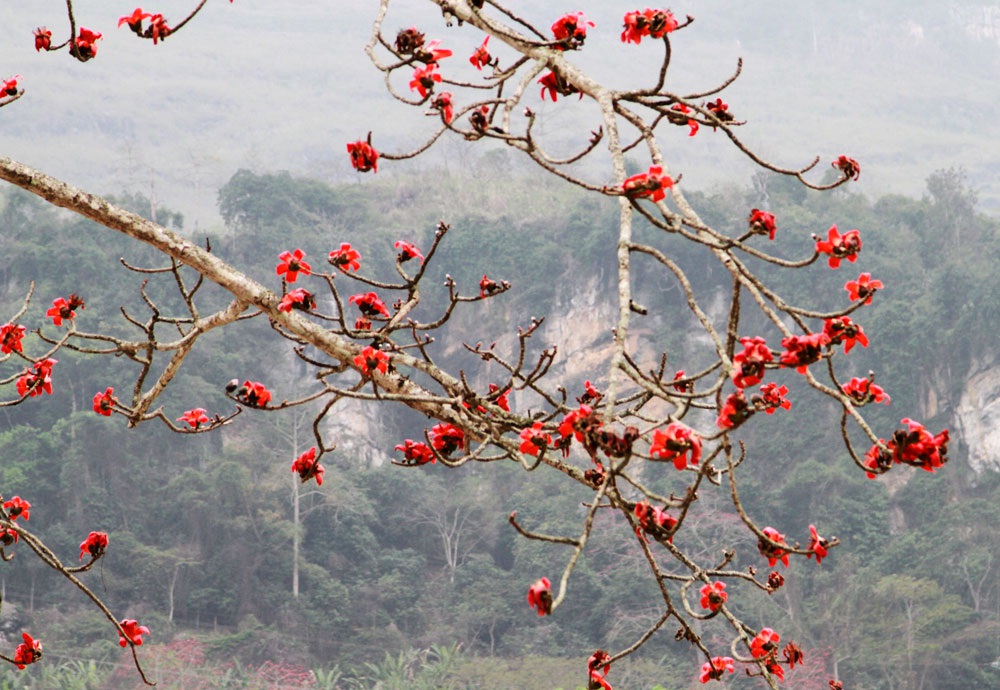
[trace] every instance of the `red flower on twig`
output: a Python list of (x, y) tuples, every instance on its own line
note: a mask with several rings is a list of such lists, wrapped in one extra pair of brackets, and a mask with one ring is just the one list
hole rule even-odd
[(534, 422), (533, 426), (523, 429), (520, 433), (521, 442), (519, 450), (522, 453), (533, 456), (537, 456), (552, 444), (552, 439), (550, 434), (544, 432), (542, 422)]
[(238, 379), (234, 379), (227, 387), (227, 392), (233, 393), (236, 400), (249, 406), (263, 409), (271, 399), (271, 393), (262, 383), (249, 381), (245, 381), (242, 386), (238, 386)]
[(96, 559), (103, 555), (108, 546), (109, 542), (108, 535), (103, 532), (91, 531), (88, 536), (80, 545), (80, 561), (86, 555), (90, 555), (92, 559)]
[(311, 479), (315, 479), (317, 484), (322, 486), (325, 469), (316, 459), (316, 448), (312, 446), (309, 450), (303, 453), (294, 460), (291, 466), (291, 470), (298, 475), (303, 483)]
[(596, 650), (588, 660), (589, 682), (589, 690), (598, 690), (598, 688), (605, 690), (613, 690), (611, 686), (605, 678), (610, 668), (610, 654), (603, 650)]
[(883, 288), (883, 283), (879, 280), (871, 280), (871, 274), (866, 272), (860, 274), (857, 280), (845, 282), (844, 289), (848, 291), (850, 300), (855, 301), (861, 299), (865, 300), (864, 305), (871, 305), (872, 297), (876, 291)]
[(838, 231), (837, 226), (833, 224), (828, 232), (828, 239), (824, 242), (814, 235), (813, 237), (816, 242), (816, 252), (829, 255), (828, 265), (834, 269), (839, 268), (842, 258), (854, 263), (862, 247), (859, 230), (852, 230), (841, 236)]
[(401, 464), (414, 466), (432, 463), (436, 463), (436, 456), (429, 446), (422, 442), (415, 442), (410, 439), (406, 439), (404, 443), (399, 445), (395, 446), (395, 450), (403, 452), (405, 460), (405, 462), (396, 464)]
[(93, 409), (95, 413), (104, 416), (111, 416), (114, 406), (117, 401), (113, 394), (113, 387), (109, 387), (102, 393), (96, 393), (93, 398)]
[(395, 243), (395, 248), (398, 250), (397, 261), (401, 263), (416, 258), (418, 259), (422, 265), (424, 257), (418, 248), (411, 243), (400, 240)]
[(308, 312), (316, 308), (316, 302), (313, 294), (303, 288), (297, 288), (285, 294), (279, 303), (278, 310), (284, 312), (289, 313), (294, 309)]
[(706, 584), (699, 589), (701, 596), (700, 603), (701, 607), (715, 613), (727, 600), (729, 595), (725, 592), (726, 586), (725, 582), (717, 581), (709, 584)]
[(624, 30), (621, 35), (621, 41), (639, 44), (642, 38), (648, 36), (655, 39), (660, 39), (667, 33), (674, 31), (678, 27), (678, 23), (671, 11), (659, 9), (653, 10), (648, 8), (643, 11), (631, 11), (624, 15)]
[(873, 383), (873, 375), (867, 378), (854, 377), (847, 384), (843, 385), (842, 389), (845, 394), (850, 397), (857, 406), (861, 406), (872, 402), (890, 404), (890, 396), (879, 386)]
[(348, 302), (356, 305), (361, 311), (363, 315), (369, 317), (377, 315), (389, 316), (388, 310), (380, 298), (372, 291), (367, 293), (362, 293), (349, 297)]
[(844, 316), (824, 320), (824, 333), (828, 336), (831, 347), (844, 342), (844, 354), (849, 353), (856, 343), (860, 344), (864, 347), (868, 346), (868, 338), (859, 324), (853, 323), (850, 317)]
[(469, 60), (471, 64), (481, 71), (484, 66), (491, 65), (492, 57), (488, 51), (487, 46), (490, 37), (488, 34), (481, 45), (473, 53)]
[(82, 61), (86, 61), (96, 56), (97, 48), (96, 41), (103, 38), (102, 34), (83, 27), (81, 27), (75, 41), (75, 55)]
[(46, 316), (52, 318), (54, 326), (62, 326), (64, 320), (71, 320), (75, 318), (77, 309), (85, 309), (84, 301), (77, 294), (71, 294), (66, 299), (59, 297), (53, 301), (53, 306), (46, 311)]
[(201, 424), (209, 424), (210, 420), (204, 408), (195, 408), (186, 411), (175, 421), (187, 423), (194, 429), (198, 429)]
[(760, 383), (764, 376), (766, 364), (773, 361), (773, 356), (763, 337), (744, 337), (739, 340), (744, 348), (741, 352), (734, 354), (733, 361), (732, 379), (737, 388), (743, 388)]
[(413, 51), (414, 58), (419, 61), (429, 65), (436, 65), (439, 60), (452, 56), (452, 50), (439, 48), (441, 40), (435, 39)]
[(672, 106), (668, 115), (668, 119), (673, 123), (679, 125), (687, 125), (689, 128), (689, 136), (692, 137), (696, 135), (700, 127), (699, 123), (695, 120), (686, 116), (692, 111), (686, 104), (678, 103)]
[(550, 71), (536, 82), (542, 85), (541, 96), (544, 101), (547, 92), (553, 102), (558, 101), (558, 95), (566, 96), (579, 93), (582, 99), (582, 94), (577, 87), (568, 81), (555, 71)]
[(40, 641), (33, 638), (27, 633), (22, 633), (23, 642), (15, 648), (13, 661), (21, 671), (28, 665), (32, 664), (40, 660), (42, 656), (42, 645)]
[(136, 620), (130, 619), (126, 619), (119, 622), (124, 634), (119, 633), (119, 644), (123, 647), (127, 647), (129, 641), (136, 646), (141, 646), (143, 642), (142, 636), (151, 634), (149, 630), (146, 626), (140, 626)]
[(751, 640), (750, 649), (751, 655), (755, 658), (764, 658), (776, 656), (780, 640), (780, 635), (770, 628), (765, 627), (761, 629), (755, 637)]
[(360, 172), (377, 172), (377, 165), (379, 154), (377, 150), (371, 145), (371, 132), (369, 132), (366, 141), (361, 140), (347, 144), (347, 149), (351, 162), (353, 168)]
[(302, 250), (297, 248), (292, 252), (284, 251), (278, 256), (280, 263), (276, 267), (276, 274), (280, 276), (283, 275), (289, 284), (296, 282), (299, 272), (307, 276), (311, 274), (311, 266), (302, 259), (306, 255)]
[(673, 462), (676, 469), (682, 470), (689, 465), (697, 467), (699, 465), (702, 451), (702, 444), (700, 436), (691, 428), (679, 422), (672, 422), (663, 430), (659, 429), (653, 430), (653, 438), (650, 449), (650, 455), (655, 458)]
[(636, 529), (637, 536), (645, 541), (645, 534), (651, 534), (656, 540), (668, 535), (668, 541), (672, 544), (673, 536), (672, 532), (678, 524), (678, 520), (659, 507), (650, 505), (647, 499), (636, 504), (633, 511), (638, 525)]
[(52, 32), (45, 27), (39, 27), (34, 30), (34, 40), (36, 52), (43, 50), (49, 50), (51, 47), (51, 40)]
[(795, 367), (799, 373), (805, 374), (807, 366), (821, 360), (823, 348), (831, 341), (825, 333), (820, 332), (806, 335), (795, 335), (782, 339), (782, 346), (786, 349), (780, 356), (780, 363), (786, 367)]
[(435, 96), (431, 103), (431, 107), (441, 112), (442, 117), (446, 124), (450, 124), (454, 116), (454, 108), (452, 100), (452, 94), (449, 92), (443, 92)]
[(527, 595), (527, 601), (530, 607), (535, 608), (539, 616), (550, 615), (553, 601), (551, 590), (551, 584), (548, 578), (543, 577), (530, 586)]
[(790, 401), (784, 397), (788, 392), (787, 386), (781, 385), (780, 387), (776, 382), (771, 382), (760, 387), (760, 395), (756, 395), (751, 398), (755, 409), (765, 411), (766, 414), (773, 414), (777, 408), (788, 410), (792, 405)]
[(718, 680), (722, 678), (725, 672), (734, 673), (734, 660), (729, 657), (722, 657), (716, 656), (702, 666), (700, 678), (699, 679), (701, 683), (706, 683), (710, 680)]
[(356, 367), (360, 369), (363, 376), (370, 377), (372, 372), (376, 370), (384, 375), (387, 372), (389, 364), (389, 355), (385, 352), (374, 348), (370, 346), (366, 346), (353, 360)]
[(143, 20), (151, 17), (151, 13), (143, 12), (142, 8), (136, 8), (131, 15), (126, 15), (119, 18), (117, 27), (120, 28), (123, 24), (127, 24), (132, 31), (140, 35), (142, 34), (141, 24)]
[(462, 430), (449, 423), (438, 423), (428, 432), (428, 436), (434, 449), (443, 456), (447, 456), (458, 449), (464, 449), (465, 445), (465, 436)]
[(818, 534), (814, 525), (809, 526), (811, 537), (807, 549), (810, 553), (807, 554), (807, 558), (810, 558), (815, 553), (817, 565), (821, 563), (822, 559), (828, 555), (828, 551), (829, 541)]
[(716, 421), (717, 426), (722, 429), (731, 429), (738, 426), (748, 419), (753, 414), (754, 410), (749, 404), (742, 390), (738, 390), (727, 397)]
[(34, 397), (44, 393), (52, 395), (51, 372), (56, 360), (49, 358), (44, 360), (37, 362), (22, 375), (16, 382), (16, 389), (21, 397), (29, 396)]
[(861, 167), (859, 163), (854, 159), (841, 154), (837, 160), (832, 163), (832, 167), (839, 169), (843, 174), (845, 178), (853, 178), (855, 181), (859, 179)]
[(558, 50), (571, 49), (577, 49), (586, 41), (587, 28), (595, 26), (594, 22), (587, 19), (583, 12), (579, 11), (565, 14), (553, 23), (551, 29), (555, 38), (560, 43), (552, 47)]
[(26, 330), (24, 326), (9, 323), (5, 323), (0, 329), (0, 353), (7, 354), (11, 353), (12, 351), (23, 352), (22, 345), (22, 340), (25, 334)]
[(773, 214), (755, 208), (751, 210), (748, 220), (750, 231), (756, 234), (768, 234), (770, 240), (774, 240), (776, 231), (776, 220)]
[[(762, 538), (758, 538), (758, 549), (762, 556), (768, 559), (769, 566), (772, 567), (780, 560), (785, 567), (789, 566), (788, 553), (782, 546), (786, 546), (785, 541), (785, 535), (781, 534), (775, 528), (768, 526), (761, 530), (763, 534), (770, 542)], [(771, 541), (781, 546), (771, 545)]]
[(18, 496), (14, 496), (13, 498), (3, 503), (3, 508), (11, 520), (22, 518), (27, 522), (30, 517), (30, 513), (31, 503), (22, 499)]
[(647, 172), (634, 175), (626, 179), (623, 183), (623, 192), (628, 198), (651, 197), (654, 202), (659, 201), (665, 197), (665, 189), (671, 188), (675, 183), (671, 177), (664, 175), (662, 166), (656, 165), (650, 167)]
[(350, 243), (342, 243), (339, 249), (330, 252), (328, 261), (332, 265), (346, 272), (355, 271), (359, 270), (361, 256), (359, 252), (353, 248)]
[(442, 76), (437, 72), (438, 66), (435, 62), (421, 68), (417, 68), (414, 72), (408, 88), (412, 91), (417, 91), (422, 99), (426, 98), (434, 89), (434, 84), (442, 82)]

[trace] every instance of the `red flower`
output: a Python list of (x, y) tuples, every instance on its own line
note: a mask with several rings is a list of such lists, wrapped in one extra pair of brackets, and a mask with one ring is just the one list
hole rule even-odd
[(784, 670), (780, 663), (775, 660), (771, 660), (766, 663), (766, 670), (780, 681), (784, 682)]
[(88, 536), (80, 545), (80, 561), (85, 555), (89, 554), (93, 560), (103, 555), (109, 543), (108, 535), (103, 532), (91, 531)]
[(804, 374), (807, 366), (821, 359), (823, 347), (829, 344), (830, 340), (827, 334), (820, 332), (811, 334), (791, 336), (783, 339), (782, 344), (785, 350), (780, 357), (782, 365), (788, 367), (795, 367), (798, 372)]
[(488, 34), (479, 48), (477, 48), (469, 59), (471, 64), (479, 70), (491, 63), (492, 57), (486, 48), (490, 37)]
[(448, 456), (457, 449), (463, 449), (465, 446), (465, 441), (464, 432), (460, 429), (449, 423), (440, 423), (431, 428), (428, 434), (429, 438), (434, 449), (444, 456)]
[(370, 317), (379, 314), (388, 317), (389, 313), (385, 305), (375, 292), (369, 292), (367, 293), (362, 293), (349, 297), (348, 302), (356, 304), (361, 311), (363, 315)]
[(45, 27), (39, 27), (34, 30), (35, 46), (36, 51), (49, 50), (51, 46), (51, 40), (52, 32)]
[(654, 10), (647, 8), (646, 10), (629, 12), (624, 15), (624, 30), (621, 36), (621, 41), (639, 44), (644, 36), (660, 39), (667, 33), (674, 31), (678, 26), (677, 20), (669, 10)]
[(368, 377), (376, 370), (383, 374), (387, 372), (389, 364), (389, 355), (385, 352), (376, 349), (370, 346), (366, 346), (353, 360), (356, 367), (360, 369), (363, 376)]
[(441, 75), (437, 72), (438, 66), (435, 62), (416, 69), (409, 84), (411, 91), (417, 91), (422, 99), (426, 98), (433, 91), (435, 83), (440, 83), (442, 79)]
[(872, 402), (877, 404), (884, 402), (887, 406), (890, 402), (890, 396), (879, 386), (873, 383), (872, 377), (867, 378), (853, 377), (851, 381), (842, 387), (843, 392), (852, 399), (855, 404), (859, 406)]
[(450, 124), (453, 120), (454, 110), (452, 99), (452, 94), (449, 92), (442, 92), (436, 96), (431, 103), (431, 107), (440, 111), (446, 124)]
[(692, 111), (686, 104), (678, 103), (671, 107), (670, 112), (678, 115), (668, 114), (668, 118), (675, 124), (682, 125), (686, 125), (690, 128), (689, 135), (691, 137), (696, 135), (699, 129), (699, 123), (695, 120), (684, 116)]
[[(495, 400), (494, 403), (503, 410), (509, 412), (510, 409), (508, 397), (510, 392), (510, 388), (506, 388)], [(491, 383), (489, 386), (489, 392), (492, 394), (500, 390), (499, 386)]]
[(453, 52), (451, 50), (438, 48), (442, 41), (436, 39), (414, 50), (413, 54), (415, 59), (429, 65), (435, 65), (440, 60), (452, 56)]
[(718, 98), (714, 101), (709, 101), (703, 106), (719, 120), (723, 122), (729, 122), (734, 120), (734, 116), (728, 111), (729, 107), (727, 103), (723, 102), (721, 98)]
[(37, 362), (30, 368), (17, 380), (16, 387), (19, 395), (23, 397), (27, 395), (32, 397), (40, 395), (43, 393), (52, 394), (51, 377), (51, 369), (57, 361), (50, 358)]
[[(694, 382), (690, 380), (683, 381), (686, 377), (684, 370), (678, 370), (674, 376), (673, 388), (677, 391), (683, 393), (691, 393), (694, 388)], [(678, 381), (682, 381), (679, 384)]]
[(760, 383), (764, 376), (766, 364), (773, 361), (773, 355), (767, 346), (764, 337), (745, 337), (740, 339), (740, 343), (744, 346), (744, 351), (735, 354), (733, 361), (732, 379), (737, 388), (743, 388)]
[(417, 257), (422, 265), (424, 258), (419, 249), (410, 243), (400, 240), (395, 243), (395, 248), (398, 250), (397, 261), (401, 263), (408, 261)]
[(817, 531), (814, 525), (809, 526), (811, 537), (807, 549), (810, 553), (807, 554), (807, 558), (811, 558), (812, 554), (816, 554), (816, 559), (817, 565), (821, 563), (822, 559), (828, 555), (828, 551), (829, 541), (818, 535)]
[(837, 160), (832, 163), (832, 167), (839, 169), (843, 173), (845, 178), (852, 178), (855, 180), (859, 179), (860, 173), (860, 164), (855, 160), (844, 155), (840, 155)]
[[(653, 438), (650, 449), (650, 456), (663, 460), (673, 461), (676, 469), (683, 470), (687, 465), (698, 466), (701, 458), (702, 444), (700, 436), (688, 426), (678, 422), (671, 422), (665, 430), (657, 429), (653, 431)], [(686, 456), (690, 451), (690, 457)]]
[(729, 395), (726, 399), (722, 410), (716, 421), (718, 427), (724, 429), (731, 429), (738, 426), (748, 419), (752, 415), (754, 411), (750, 406), (742, 390), (738, 391)]
[(587, 19), (583, 12), (568, 13), (556, 20), (551, 27), (554, 37), (560, 44), (552, 47), (561, 50), (566, 48), (575, 49), (581, 46), (585, 42), (588, 27), (594, 27), (595, 23)]
[(669, 535), (668, 541), (672, 543), (673, 537), (672, 533), (679, 521), (657, 506), (652, 506), (645, 500), (636, 504), (634, 508), (634, 514), (638, 523), (636, 530), (637, 536), (645, 541), (644, 533), (648, 533), (656, 539)]
[(837, 229), (837, 225), (832, 225), (828, 232), (828, 241), (820, 241), (816, 235), (812, 236), (817, 240), (816, 247), (816, 253), (824, 253), (829, 255), (828, 265), (834, 269), (838, 268), (842, 258), (854, 263), (862, 247), (859, 230), (852, 230), (841, 236)]
[(346, 272), (359, 270), (361, 254), (348, 243), (342, 243), (339, 249), (330, 252), (328, 262), (334, 266)]
[(26, 666), (36, 662), (42, 658), (42, 645), (40, 641), (34, 639), (27, 633), (22, 633), (23, 642), (16, 647), (14, 654), (13, 660), (19, 669), (23, 670)]
[(588, 660), (589, 682), (589, 690), (598, 690), (598, 688), (605, 690), (613, 690), (612, 686), (606, 681), (606, 676), (610, 668), (610, 661), (611, 657), (605, 650), (596, 650)]
[(485, 133), (489, 124), (489, 119), (490, 107), (484, 104), (472, 112), (469, 117), (469, 121), (474, 130), (475, 130), (481, 134)]
[[(253, 407), (264, 408), (266, 407), (272, 396), (269, 390), (261, 383), (247, 380), (242, 386), (235, 390), (235, 397), (238, 401)], [(231, 387), (235, 388), (238, 381), (234, 379), (227, 388)]]
[[(786, 568), (789, 564), (787, 551), (783, 548), (773, 545), (764, 539), (758, 538), (758, 549), (762, 556), (768, 559), (768, 564), (772, 567), (780, 560)], [(761, 531), (770, 541), (778, 544), (785, 545), (785, 535), (778, 532), (775, 528), (768, 526)]]
[(93, 398), (93, 410), (98, 414), (104, 416), (111, 416), (114, 406), (117, 401), (113, 394), (113, 387), (108, 387), (104, 393), (96, 393)]
[(772, 571), (768, 576), (767, 583), (769, 590), (769, 594), (783, 586), (784, 582), (784, 577), (776, 571)]
[(548, 578), (543, 577), (534, 583), (529, 589), (527, 595), (527, 601), (530, 607), (535, 608), (539, 616), (550, 615), (553, 600), (550, 588), (551, 584)]
[(776, 220), (773, 214), (755, 208), (751, 210), (748, 220), (750, 232), (757, 234), (768, 234), (770, 240), (774, 240), (776, 229)]
[(522, 441), (519, 448), (519, 451), (528, 455), (537, 456), (544, 450), (550, 446), (552, 442), (551, 436), (543, 431), (543, 424), (540, 422), (535, 422), (532, 426), (524, 429), (520, 433), (520, 437)]
[(15, 96), (18, 94), (19, 88), (18, 82), (21, 77), (20, 75), (16, 75), (8, 80), (3, 81), (2, 89), (0, 87), (0, 98), (7, 96)]
[(404, 443), (399, 445), (395, 446), (395, 450), (404, 452), (405, 463), (399, 463), (414, 466), (432, 463), (436, 463), (436, 456), (429, 446), (422, 442), (415, 442), (407, 438)]
[(165, 19), (162, 14), (153, 14), (150, 19), (150, 25), (146, 31), (146, 36), (152, 38), (154, 45), (156, 45), (160, 39), (168, 37), (172, 31), (168, 26)]
[(792, 406), (791, 402), (784, 397), (788, 392), (787, 387), (783, 385), (779, 387), (777, 383), (771, 382), (760, 387), (760, 395), (752, 397), (755, 409), (763, 409), (766, 414), (773, 414), (777, 408), (781, 408), (787, 410)]
[(279, 256), (280, 263), (276, 266), (276, 275), (284, 275), (288, 283), (292, 283), (296, 282), (299, 272), (307, 276), (311, 274), (311, 266), (302, 259), (306, 255), (302, 250), (297, 248), (294, 252), (283, 251)]
[(366, 172), (370, 171), (377, 172), (377, 162), (379, 157), (379, 153), (371, 144), (371, 133), (370, 131), (366, 142), (361, 140), (347, 144), (347, 149), (353, 168), (360, 172)]
[(76, 56), (84, 62), (96, 56), (97, 47), (95, 42), (103, 38), (102, 34), (88, 29), (82, 26), (75, 41), (76, 52)]
[(726, 671), (730, 673), (734, 673), (734, 660), (729, 657), (720, 657), (716, 656), (702, 666), (700, 678), (699, 679), (701, 683), (706, 683), (710, 680), (717, 680), (721, 679)]
[(651, 196), (653, 202), (657, 202), (665, 197), (665, 189), (670, 188), (674, 185), (674, 180), (668, 176), (664, 176), (662, 166), (657, 165), (650, 167), (647, 172), (634, 175), (626, 179), (623, 184), (623, 192), (627, 197), (632, 198)]
[(19, 517), (23, 517), (25, 521), (29, 521), (31, 504), (27, 501), (22, 499), (18, 496), (14, 496), (13, 498), (3, 503), (3, 508), (11, 520), (15, 520)]
[(751, 642), (750, 649), (751, 655), (755, 658), (773, 657), (777, 651), (780, 639), (780, 635), (770, 628), (765, 627), (761, 629)]
[(0, 550), (18, 542), (19, 538), (18, 532), (8, 528), (0, 528)]
[(546, 92), (547, 92), (553, 102), (557, 101), (559, 95), (567, 96), (579, 93), (582, 99), (582, 95), (576, 86), (567, 81), (560, 75), (554, 71), (550, 71), (536, 82), (542, 85), (541, 96), (544, 101)]
[(356, 319), (354, 326), (355, 330), (367, 331), (371, 329), (372, 324), (370, 320), (363, 316)]
[(75, 313), (76, 309), (85, 309), (84, 301), (77, 294), (70, 294), (67, 300), (61, 297), (54, 300), (52, 307), (47, 310), (46, 316), (52, 318), (54, 326), (61, 326), (64, 320), (70, 320), (75, 318)]
[(507, 281), (502, 281), (499, 283), (491, 279), (486, 275), (484, 275), (479, 283), (480, 291), (480, 297), (483, 298), (489, 297), (509, 289), (510, 285)]
[(593, 414), (592, 407), (585, 405), (581, 405), (578, 409), (570, 412), (563, 419), (558, 428), (558, 432), (565, 440), (573, 436), (580, 442), (584, 442), (584, 435), (588, 430), (599, 428), (601, 423)]
[(857, 342), (864, 347), (868, 346), (868, 339), (861, 326), (852, 322), (851, 317), (844, 316), (835, 318), (826, 319), (824, 325), (824, 333), (828, 336), (830, 345), (834, 346), (844, 342), (844, 354), (849, 353)]
[(701, 607), (715, 613), (727, 601), (728, 597), (727, 593), (725, 592), (726, 584), (720, 580), (712, 583), (704, 585), (700, 590), (701, 597), (700, 602)]
[(23, 352), (22, 345), (22, 340), (26, 330), (24, 326), (7, 323), (0, 327), (0, 352), (7, 355), (13, 351)]
[(894, 460), (892, 451), (882, 447), (887, 445), (883, 439), (879, 439), (878, 443), (871, 446), (867, 452), (863, 464), (866, 469), (866, 477), (870, 479), (875, 479), (877, 475), (883, 474), (891, 469)]
[(316, 302), (313, 294), (302, 288), (297, 288), (284, 295), (277, 310), (289, 313), (294, 309), (305, 311), (310, 311), (316, 308)]
[(152, 16), (150, 13), (143, 12), (141, 8), (136, 8), (131, 15), (126, 15), (119, 18), (118, 23), (118, 29), (124, 24), (127, 24), (131, 30), (140, 35), (142, 31), (141, 26), (142, 21)]
[(802, 664), (804, 659), (804, 655), (801, 649), (794, 642), (789, 642), (782, 651), (782, 653), (790, 667), (790, 668), (794, 668), (796, 664)]
[(188, 423), (192, 428), (197, 429), (202, 424), (207, 424), (211, 422), (204, 408), (194, 408), (183, 413), (182, 417), (179, 418), (175, 421)]
[(900, 429), (895, 432), (888, 446), (893, 455), (894, 462), (911, 465), (932, 472), (948, 461), (947, 454), (947, 444), (949, 440), (949, 430), (943, 430), (936, 436), (932, 436), (921, 423), (905, 418), (901, 422), (906, 425), (909, 429)]
[(142, 636), (151, 634), (149, 630), (146, 626), (140, 626), (136, 620), (128, 619), (120, 621), (120, 625), (124, 634), (119, 633), (119, 643), (121, 647), (126, 647), (129, 641), (136, 646), (141, 646), (143, 642)]
[(325, 469), (316, 459), (316, 447), (311, 447), (310, 449), (299, 456), (292, 463), (291, 470), (299, 475), (302, 483), (314, 478), (317, 484), (321, 486), (323, 482), (323, 476)]
[(866, 272), (860, 274), (856, 281), (849, 281), (843, 286), (849, 293), (850, 300), (855, 301), (861, 299), (865, 299), (864, 305), (871, 305), (872, 297), (877, 290), (883, 288), (883, 283), (879, 280), (871, 280), (871, 274)]

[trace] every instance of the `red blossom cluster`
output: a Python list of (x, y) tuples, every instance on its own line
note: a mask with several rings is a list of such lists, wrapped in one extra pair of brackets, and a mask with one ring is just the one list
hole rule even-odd
[(621, 41), (639, 44), (644, 37), (659, 39), (678, 28), (678, 22), (670, 10), (657, 9), (655, 10), (647, 8), (643, 12), (638, 10), (627, 12), (624, 16), (624, 30), (621, 35)]
[(550, 581), (547, 577), (543, 577), (530, 586), (527, 595), (527, 601), (530, 607), (535, 608), (539, 616), (543, 616), (551, 614), (553, 600)]
[(322, 485), (325, 468), (318, 461), (316, 457), (317, 450), (313, 446), (294, 460), (291, 467), (292, 473), (297, 473), (303, 483), (311, 479), (315, 479), (318, 486)]

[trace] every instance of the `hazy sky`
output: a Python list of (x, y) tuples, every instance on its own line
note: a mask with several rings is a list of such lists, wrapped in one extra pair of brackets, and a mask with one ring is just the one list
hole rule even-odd
[[(241, 166), (263, 171), (282, 169), (331, 181), (351, 179), (344, 144), (374, 129), (377, 144), (386, 151), (406, 148), (434, 126), (421, 109), (404, 108), (387, 96), (380, 76), (362, 53), (376, 7), (375, 1), (314, 3), (306, 0), (210, 0), (202, 14), (182, 32), (155, 47), (114, 24), (134, 6), (103, 0), (78, 3), (78, 23), (106, 34), (95, 59), (82, 65), (63, 53), (35, 54), (31, 29), (44, 24), (66, 38), (65, 4), (57, 0), (0, 4), (0, 77), (21, 73), (29, 95), (0, 113), (0, 151), (96, 192), (140, 191), (211, 225), (216, 190)], [(725, 97), (739, 117), (750, 120), (740, 136), (782, 164), (796, 165), (817, 154), (828, 160), (846, 152), (863, 162), (861, 188), (875, 195), (891, 190), (919, 195), (925, 177), (937, 167), (963, 166), (981, 182), (986, 202), (999, 195), (992, 183), (997, 135), (995, 83), (1000, 15), (989, 4), (909, 2), (866, 3), (848, 0), (832, 6), (812, 0), (791, 3), (751, 0), (737, 4), (714, 0), (670, 5), (677, 14), (695, 14), (696, 24), (675, 38), (671, 85), (679, 91), (704, 88), (726, 77), (742, 55), (745, 75)], [(606, 82), (637, 79), (655, 66), (660, 50), (656, 45), (626, 46), (618, 42), (622, 15), (635, 4), (608, 0), (577, 0), (566, 6), (538, 0), (515, 5), (544, 29), (563, 11), (582, 9), (598, 24), (577, 60)], [(747, 180), (752, 168), (729, 154), (723, 138), (706, 131), (689, 141), (671, 130), (665, 145), (676, 169), (694, 188)], [(393, 31), (415, 23), (456, 53), (444, 67), (472, 77), (467, 57), (482, 38), (475, 30), (445, 27), (437, 9), (421, 0), (396, 0), (386, 26)], [(530, 94), (532, 107), (543, 115), (542, 134), (581, 140), (596, 123), (582, 105), (563, 101), (553, 105)], [(480, 150), (446, 141), (420, 164), (460, 166)], [(192, 3), (172, 1), (166, 19), (174, 23)], [(378, 174), (392, 175), (391, 164)]]

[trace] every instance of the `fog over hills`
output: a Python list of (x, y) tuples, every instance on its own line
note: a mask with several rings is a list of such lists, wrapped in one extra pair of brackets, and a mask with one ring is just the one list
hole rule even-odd
[[(32, 28), (46, 24), (61, 41), (68, 30), (62, 1), (0, 5), (0, 77), (21, 73), (28, 95), (0, 113), (0, 152), (102, 194), (137, 190), (187, 214), (189, 228), (217, 225), (216, 191), (239, 167), (263, 171), (284, 169), (334, 182), (352, 177), (343, 145), (372, 129), (379, 149), (403, 151), (434, 126), (420, 111), (394, 102), (363, 52), (377, 3), (244, 0), (211, 2), (193, 24), (156, 47), (114, 24), (133, 7), (106, 0), (94, 0), (78, 8), (78, 23), (104, 33), (97, 58), (83, 65), (63, 53), (37, 54), (32, 50)], [(861, 188), (875, 196), (892, 190), (919, 196), (926, 176), (938, 168), (965, 167), (987, 210), (1000, 210), (1000, 186), (995, 182), (1000, 150), (994, 76), (1000, 63), (1000, 8), (986, 3), (885, 2), (874, 4), (850, 0), (832, 5), (814, 0), (780, 4), (759, 0), (736, 3), (708, 0), (671, 5), (675, 13), (695, 15), (695, 24), (675, 37), (670, 87), (678, 91), (703, 89), (725, 79), (743, 56), (743, 77), (723, 96), (737, 116), (749, 122), (740, 133), (745, 142), (780, 165), (796, 166), (820, 154), (825, 162), (845, 152), (863, 163)], [(582, 0), (563, 7), (536, 0), (511, 4), (545, 28), (558, 12), (581, 9), (598, 24), (575, 59), (603, 80), (640, 84), (655, 66), (661, 51), (657, 45), (626, 46), (619, 42), (621, 17), (634, 3)], [(753, 168), (710, 130), (690, 140), (679, 127), (663, 135), (672, 173), (682, 173), (691, 189), (747, 182)], [(434, 9), (417, 0), (397, 1), (385, 25), (393, 30), (415, 24), (456, 52), (444, 68), (475, 77), (466, 57), (481, 40), (473, 28), (446, 27)], [(569, 98), (553, 104), (531, 93), (530, 102), (545, 121), (539, 131), (567, 144), (584, 140), (597, 123), (593, 111)], [(444, 141), (414, 165), (460, 171), (491, 145)], [(173, 2), (178, 8), (144, 7), (178, 21), (188, 5)], [(389, 163), (378, 175), (393, 175)], [(595, 166), (596, 180), (607, 173)]]

